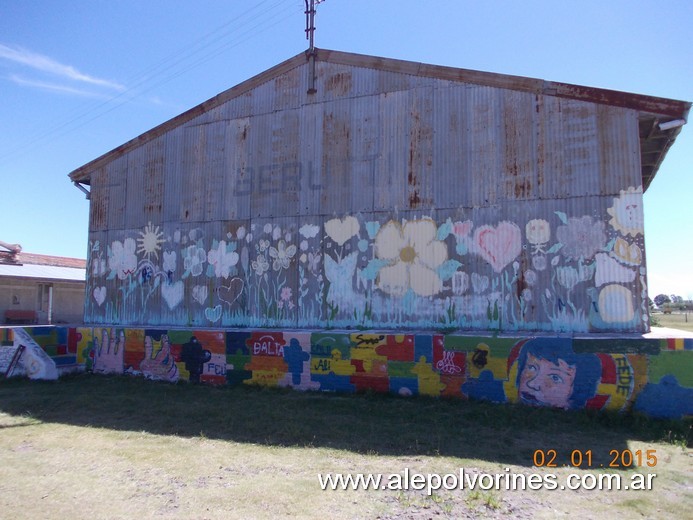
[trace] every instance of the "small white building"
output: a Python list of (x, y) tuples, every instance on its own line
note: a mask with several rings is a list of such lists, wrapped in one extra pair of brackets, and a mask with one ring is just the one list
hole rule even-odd
[(2, 324), (39, 324), (82, 323), (83, 316), (86, 270), (86, 260), (20, 252), (21, 246), (0, 243), (0, 319)]

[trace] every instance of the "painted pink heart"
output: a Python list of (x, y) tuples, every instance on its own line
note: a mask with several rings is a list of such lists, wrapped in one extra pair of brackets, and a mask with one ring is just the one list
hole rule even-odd
[(495, 227), (489, 225), (485, 225), (477, 228), (474, 234), (474, 242), (476, 246), (477, 253), (492, 266), (495, 272), (500, 273), (502, 269), (515, 259), (521, 252), (521, 232), (519, 227), (512, 222), (502, 221)]
[(240, 278), (233, 278), (231, 281), (229, 286), (222, 286), (216, 289), (219, 299), (226, 304), (231, 305), (239, 298), (242, 293), (244, 286), (244, 281)]

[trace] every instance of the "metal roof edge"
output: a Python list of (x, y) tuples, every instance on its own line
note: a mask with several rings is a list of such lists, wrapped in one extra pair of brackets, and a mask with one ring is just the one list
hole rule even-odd
[(485, 86), (515, 90), (585, 101), (631, 109), (654, 114), (686, 119), (691, 106), (691, 102), (607, 89), (544, 80), (540, 79), (431, 64), (323, 49), (317, 49), (317, 60), (407, 74), (475, 84)]

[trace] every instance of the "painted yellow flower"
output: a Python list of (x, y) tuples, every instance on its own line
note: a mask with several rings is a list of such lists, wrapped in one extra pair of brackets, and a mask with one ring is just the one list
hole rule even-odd
[(607, 209), (608, 214), (612, 217), (609, 223), (615, 230), (621, 232), (624, 236), (629, 235), (634, 237), (644, 233), (643, 196), (643, 191), (641, 186), (637, 187), (631, 187), (626, 190), (621, 190), (618, 198), (613, 198), (613, 206)]
[(379, 289), (393, 296), (403, 296), (411, 288), (418, 296), (432, 296), (442, 291), (442, 281), (436, 270), (447, 260), (447, 248), (445, 243), (436, 239), (437, 227), (431, 218), (406, 222), (403, 227), (398, 222), (390, 221), (378, 231), (375, 241), (375, 253), (378, 259), (388, 261), (388, 265), (380, 269), (376, 283)]

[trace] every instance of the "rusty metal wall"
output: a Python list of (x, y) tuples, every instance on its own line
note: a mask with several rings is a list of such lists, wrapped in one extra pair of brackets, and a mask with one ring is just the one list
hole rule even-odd
[(92, 300), (86, 310), (87, 323), (107, 322), (116, 315), (120, 323), (168, 325), (337, 326), (576, 331), (648, 330), (637, 112), (633, 110), (525, 92), (351, 66), (317, 62), (317, 94), (307, 94), (309, 66), (299, 66), (244, 93), (120, 157), (93, 174), (90, 228), (93, 257), (106, 261), (106, 271), (88, 282)]

